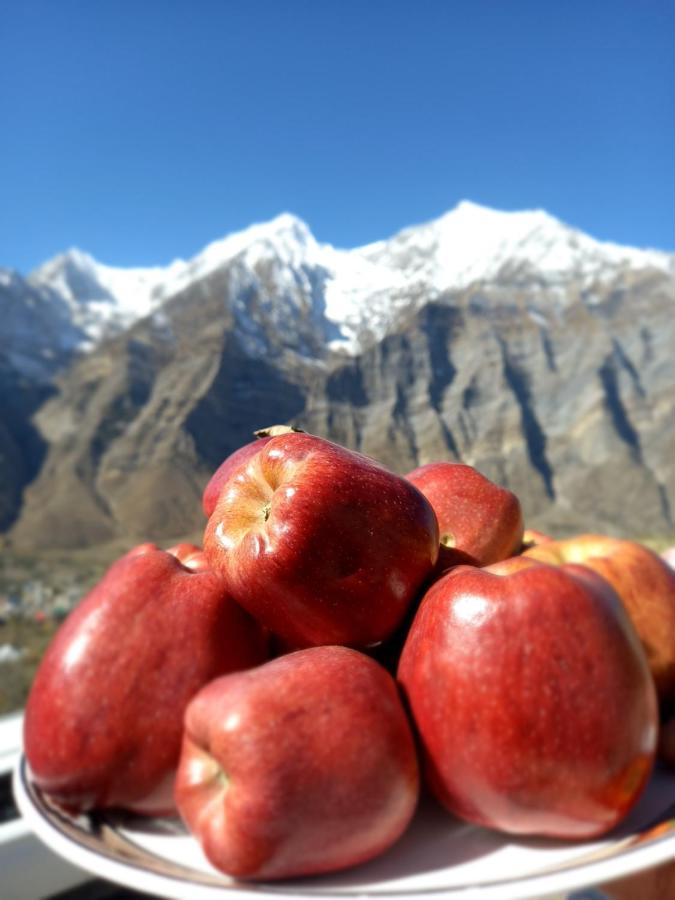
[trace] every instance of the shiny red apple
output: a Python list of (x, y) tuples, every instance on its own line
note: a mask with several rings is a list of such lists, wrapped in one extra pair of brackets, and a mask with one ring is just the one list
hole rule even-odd
[(346, 647), (325, 646), (293, 652), (259, 667), (220, 678), (202, 689), (187, 708), (183, 750), (176, 780), (176, 803), (189, 829), (197, 837), (212, 865), (240, 879), (275, 879), (328, 872), (361, 863), (383, 852), (400, 837), (411, 819), (418, 797), (418, 771), (413, 737), (393, 679), (374, 660)]
[(675, 714), (675, 573), (658, 555), (639, 543), (602, 535), (584, 534), (564, 540), (551, 542), (527, 549), (525, 556), (549, 564), (577, 563), (589, 567), (611, 584), (623, 603), (643, 644), (660, 699), (662, 710), (665, 714)]
[(439, 572), (454, 564), (449, 557), (446, 565), (446, 550), (455, 548), (469, 555), (478, 566), (484, 566), (515, 554), (520, 548), (523, 535), (523, 520), (520, 504), (515, 494), (493, 482), (471, 466), (448, 462), (436, 462), (421, 466), (406, 475), (406, 479), (416, 486), (430, 502), (438, 518), (441, 548), (438, 567)]
[(589, 838), (605, 833), (622, 820), (637, 800), (652, 770), (658, 728), (655, 689), (640, 643), (618, 598), (604, 580), (583, 566), (550, 567), (519, 557), (482, 569), (458, 567), (434, 584), (422, 602), (400, 659), (399, 677), (421, 739), (429, 782), (438, 799), (453, 813), (477, 824), (516, 834), (544, 835), (559, 838)]
[(303, 432), (273, 437), (254, 457), (236, 470), (224, 486), (205, 533), (204, 546), (209, 564), (221, 575), (234, 599), (290, 646), (299, 647), (326, 644), (343, 644), (362, 648), (380, 642), (393, 633), (437, 560), (439, 543), (437, 520), (429, 503), (413, 485), (367, 457)]
[(24, 723), (25, 752), (36, 784), (60, 804), (75, 811), (100, 807), (122, 807), (149, 814), (167, 814), (173, 812), (173, 778), (180, 751), (183, 714), (189, 700), (206, 683), (219, 675), (260, 663), (266, 658), (266, 641), (260, 626), (229, 597), (220, 579), (207, 568), (200, 549), (186, 544), (174, 549), (187, 563), (151, 544), (143, 544), (119, 559), (61, 626), (41, 662), (27, 702)]

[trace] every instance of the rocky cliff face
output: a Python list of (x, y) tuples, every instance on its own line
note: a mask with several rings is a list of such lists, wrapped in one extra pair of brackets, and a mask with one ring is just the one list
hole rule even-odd
[(54, 393), (53, 380), (56, 373), (71, 361), (82, 335), (71, 321), (65, 304), (57, 294), (47, 289), (40, 291), (32, 286), (16, 272), (0, 268), (0, 531), (9, 527), (19, 514), (24, 487), (36, 477), (46, 453), (47, 445), (32, 421), (32, 414)]
[[(502, 247), (502, 259), (480, 270), (474, 257), (465, 280), (430, 262), (439, 233), (428, 230), (416, 244), (409, 233), (363, 250), (358, 259), (339, 262), (300, 232), (300, 251), (286, 228), (283, 241), (256, 238), (255, 246), (230, 241), (226, 260), (193, 268), (199, 276), (178, 282), (171, 298), (151, 307), (149, 315), (63, 366), (45, 395), (34, 401), (29, 425), (40, 447), (24, 479), (23, 505), (9, 534), (16, 545), (74, 547), (119, 536), (165, 541), (201, 528), (200, 493), (212, 470), (259, 426), (288, 421), (381, 459), (399, 473), (436, 458), (462, 459), (513, 490), (521, 497), (529, 525), (562, 531), (599, 530), (638, 536), (675, 531), (675, 281), (666, 255), (632, 257), (613, 249), (612, 265), (574, 263), (564, 275), (551, 236), (537, 219), (535, 242), (543, 257)], [(345, 270), (350, 279), (343, 320), (337, 315), (336, 285)], [(372, 267), (384, 262), (409, 274), (374, 278)], [(368, 316), (368, 292), (353, 272), (371, 277), (374, 315)], [(542, 258), (555, 260), (557, 277), (543, 266)], [(387, 277), (393, 300), (385, 317)]]

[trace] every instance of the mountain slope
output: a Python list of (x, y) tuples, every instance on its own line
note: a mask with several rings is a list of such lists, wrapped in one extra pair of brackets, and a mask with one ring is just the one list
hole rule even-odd
[(0, 268), (0, 309), (2, 316), (0, 331), (0, 530), (7, 528), (15, 519), (21, 507), (23, 489), (38, 473), (47, 449), (45, 442), (31, 421), (32, 415), (54, 391), (52, 383), (55, 374), (72, 359), (84, 335), (72, 324), (66, 305), (59, 296), (50, 291), (37, 291), (15, 271)]

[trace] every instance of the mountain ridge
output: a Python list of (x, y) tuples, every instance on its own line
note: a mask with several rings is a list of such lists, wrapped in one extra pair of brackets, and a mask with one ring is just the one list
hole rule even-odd
[(362, 335), (380, 340), (394, 323), (399, 308), (408, 305), (410, 295), (467, 288), (472, 282), (495, 279), (503, 267), (520, 268), (551, 283), (562, 282), (572, 274), (585, 283), (613, 278), (618, 271), (630, 268), (652, 268), (675, 274), (675, 254), (598, 241), (541, 210), (503, 212), (462, 200), (455, 208), (433, 220), (406, 228), (386, 239), (348, 250), (317, 242), (306, 223), (289, 212), (211, 242), (190, 260), (176, 259), (167, 266), (128, 268), (107, 266), (75, 248), (44, 263), (27, 277), (28, 284), (39, 290), (53, 290), (62, 297), (72, 311), (74, 325), (86, 332), (85, 350), (107, 334), (118, 332), (142, 317), (160, 309), (164, 301), (238, 259), (251, 271), (271, 258), (277, 260), (280, 291), (286, 290), (307, 271), (324, 273), (323, 313), (335, 348), (354, 354), (362, 348)]
[[(54, 542), (71, 547), (116, 538), (168, 540), (200, 529), (199, 493), (216, 465), (261, 426), (285, 420), (379, 458), (400, 473), (438, 457), (471, 463), (521, 496), (528, 523), (556, 530), (606, 530), (622, 533), (672, 532), (675, 506), (675, 358), (675, 278), (672, 254), (606, 245), (583, 236), (544, 213), (498, 213), (466, 203), (437, 220), (350, 252), (317, 243), (304, 223), (289, 214), (215, 242), (180, 269), (166, 297), (160, 291), (143, 314), (93, 337), (69, 319), (70, 338), (42, 369), (42, 388), (13, 405), (10, 433), (0, 435), (0, 481), (12, 488), (0, 493), (0, 520), (18, 547)], [(67, 318), (78, 297), (63, 298), (54, 284), (15, 278), (9, 304), (22, 328), (24, 361), (46, 350), (31, 315), (56, 309)], [(492, 249), (484, 260), (470, 254), (477, 228)], [(21, 358), (3, 382), (16, 397)], [(18, 468), (20, 458), (31, 459), (30, 467)]]

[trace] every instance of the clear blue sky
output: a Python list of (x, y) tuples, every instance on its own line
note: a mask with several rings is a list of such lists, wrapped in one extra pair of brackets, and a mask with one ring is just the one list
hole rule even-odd
[(387, 236), (402, 227), (438, 216), (463, 198), (505, 209), (541, 207), (599, 238), (675, 251), (675, 12), (672, 2), (568, 0), (563, 2), (340, 0), (136, 0), (51, 1), (9, 0), (0, 12), (0, 263), (25, 272), (61, 250), (76, 245), (113, 265), (163, 264), (178, 256), (189, 257), (211, 240), (288, 209), (306, 220), (317, 238), (346, 248)]

